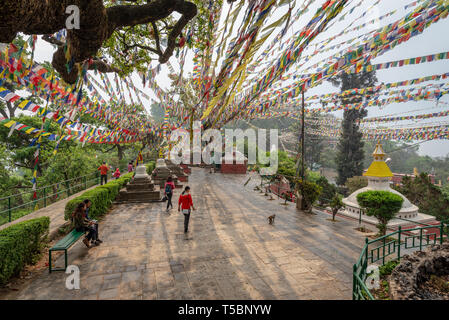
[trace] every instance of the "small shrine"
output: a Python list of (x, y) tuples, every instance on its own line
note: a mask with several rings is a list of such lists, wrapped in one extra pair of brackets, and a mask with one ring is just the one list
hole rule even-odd
[(418, 212), (418, 207), (413, 204), (403, 195), (390, 187), (390, 181), (392, 180), (393, 174), (385, 161), (385, 154), (379, 141), (376, 146), (374, 152), (372, 153), (373, 161), (367, 170), (362, 174), (368, 179), (368, 186), (357, 190), (347, 197), (342, 200), (345, 205), (345, 209), (341, 213), (341, 214), (355, 218), (368, 223), (377, 224), (377, 219), (366, 215), (357, 203), (357, 195), (363, 192), (368, 191), (380, 190), (392, 192), (403, 198), (403, 204), (401, 210), (396, 214), (396, 218), (390, 221), (389, 226), (409, 225), (414, 222), (423, 223), (436, 222), (435, 218), (432, 216), (424, 214)]
[(128, 183), (125, 189), (120, 190), (119, 195), (117, 199), (118, 202), (136, 202), (143, 203), (159, 201), (161, 200), (161, 192), (155, 189), (154, 183), (151, 181), (151, 177), (146, 173), (146, 167), (143, 165), (141, 165), (136, 168), (136, 173), (132, 180)]
[(176, 175), (176, 176), (180, 182), (186, 182), (188, 181), (188, 177), (181, 166), (177, 165), (170, 160), (169, 159), (165, 159), (165, 161), (166, 165), (171, 172)]
[(178, 179), (176, 175), (168, 168), (164, 159), (158, 159), (156, 162), (156, 166), (152, 173), (152, 178), (155, 184), (161, 186), (159, 187), (163, 188), (168, 177), (171, 176), (176, 187), (178, 188), (182, 188), (182, 185), (178, 183)]

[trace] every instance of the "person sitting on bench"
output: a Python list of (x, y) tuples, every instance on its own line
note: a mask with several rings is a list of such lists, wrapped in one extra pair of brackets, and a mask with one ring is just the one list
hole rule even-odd
[(99, 239), (98, 221), (90, 218), (89, 215), (89, 211), (92, 204), (91, 200), (87, 199), (85, 201), (84, 199), (85, 209), (85, 215), (88, 220), (92, 222), (93, 222), (94, 228), (95, 226), (97, 242), (102, 243), (103, 241)]
[(83, 239), (83, 243), (89, 248), (91, 247), (90, 242), (93, 241), (96, 245), (100, 244), (96, 242), (96, 231), (94, 227), (93, 228), (93, 223), (86, 218), (85, 213), (85, 206), (84, 202), (81, 202), (77, 207), (74, 212), (73, 215), (73, 219), (76, 231), (81, 231), (88, 232), (87, 236)]

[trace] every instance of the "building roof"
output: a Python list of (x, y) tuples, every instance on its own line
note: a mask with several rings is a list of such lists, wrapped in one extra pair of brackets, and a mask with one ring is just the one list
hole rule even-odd
[(375, 149), (372, 154), (374, 158), (378, 157), (382, 158), (386, 155), (385, 154), (383, 150), (382, 146), (379, 141), (376, 145)]
[(377, 177), (392, 177), (393, 175), (390, 169), (384, 160), (385, 154), (381, 145), (380, 142), (378, 142), (374, 151), (372, 155), (374, 159), (367, 171), (363, 174), (364, 176)]
[(383, 161), (375, 161), (377, 160), (373, 161), (368, 169), (365, 173), (363, 173), (364, 176), (379, 177), (392, 177), (393, 175), (390, 169), (387, 164)]

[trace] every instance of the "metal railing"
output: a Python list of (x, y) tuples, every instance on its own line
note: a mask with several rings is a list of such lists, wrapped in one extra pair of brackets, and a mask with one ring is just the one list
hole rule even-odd
[(51, 204), (71, 196), (72, 195), (100, 183), (100, 176), (98, 172), (95, 172), (87, 175), (63, 181), (36, 189), (36, 199), (33, 199), (34, 190), (32, 190), (8, 196), (9, 197), (0, 198), (0, 225), (13, 221), (34, 211), (39, 208), (43, 208)]
[(353, 266), (353, 300), (373, 300), (375, 299), (366, 285), (368, 263), (372, 263), (381, 262), (382, 265), (385, 264), (387, 258), (393, 257), (399, 261), (405, 250), (418, 249), (421, 251), (426, 246), (439, 243), (443, 243), (445, 230), (448, 226), (443, 223), (436, 225), (427, 225), (423, 227), (409, 228), (402, 229), (401, 226), (395, 231), (370, 241), (366, 237), (364, 246), (358, 260)]

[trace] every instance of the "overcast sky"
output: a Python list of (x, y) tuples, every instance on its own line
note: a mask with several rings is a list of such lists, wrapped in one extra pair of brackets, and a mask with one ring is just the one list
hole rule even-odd
[[(373, 63), (378, 63), (449, 51), (449, 41), (447, 35), (449, 28), (449, 19), (444, 19), (424, 30), (423, 34), (415, 37), (403, 44), (399, 45), (392, 50), (374, 59)], [(358, 31), (351, 32), (334, 40), (329, 46), (362, 34), (392, 22), (402, 17), (417, 6), (404, 10), (404, 6), (414, 1), (408, 0), (383, 0), (364, 17), (355, 22), (353, 26), (357, 26), (379, 16), (396, 9), (398, 10), (394, 15), (383, 20), (378, 24), (370, 24), (366, 27)], [(419, 65), (379, 70), (377, 76), (379, 82), (394, 82), (449, 72), (449, 60), (443, 60)], [(437, 108), (435, 101), (419, 101), (421, 102), (395, 103), (380, 108), (376, 107), (368, 107), (368, 117), (387, 115), (409, 115), (423, 113), (429, 113), (444, 110), (449, 107), (440, 104)], [(376, 0), (367, 0), (342, 21), (338, 21), (328, 30), (319, 35), (312, 43), (316, 43), (341, 32), (355, 19), (359, 17), (374, 4)], [(420, 153), (435, 156), (444, 156), (449, 154), (449, 140), (426, 141), (420, 145)], [(317, 0), (310, 6), (310, 10), (299, 19), (288, 31), (282, 40), (284, 41), (308, 22), (319, 6), (323, 4), (324, 0)], [(50, 61), (55, 48), (49, 44), (39, 39), (36, 47), (35, 60), (39, 62)], [(306, 97), (317, 94), (322, 94), (339, 91), (327, 82), (319, 86), (312, 88), (306, 93)], [(161, 88), (168, 88), (170, 83), (166, 75), (168, 70), (164, 65), (156, 79)], [(135, 73), (132, 77), (135, 86), (141, 89), (155, 100), (158, 100), (150, 88), (143, 88), (140, 78)], [(285, 6), (274, 11), (265, 25), (267, 25), (279, 19), (287, 10), (289, 6)], [(307, 64), (312, 65), (317, 62), (336, 53), (347, 46), (318, 55)], [(184, 67), (184, 75), (192, 71), (193, 67), (192, 57), (193, 53), (189, 52)], [(449, 118), (434, 118), (420, 121), (416, 123), (449, 123)], [(220, 20), (219, 29), (224, 25), (226, 13), (228, 12), (228, 5), (225, 0)], [(413, 121), (389, 122), (388, 124), (392, 128), (408, 126)], [(271, 42), (281, 28), (278, 28), (258, 52), (262, 52)], [(349, 11), (360, 0), (352, 0), (347, 6), (342, 13)], [(177, 71), (179, 70), (177, 58), (173, 56), (170, 61)], [(245, 11), (241, 9), (241, 13), (236, 23), (234, 29), (238, 27)], [(304, 1), (297, 1), (294, 13)], [(141, 97), (148, 110), (150, 102)], [(441, 101), (449, 102), (448, 96), (442, 96)], [(342, 116), (342, 111), (333, 113), (338, 117)], [(302, 56), (310, 55), (311, 51), (306, 50)], [(288, 73), (295, 71), (295, 65), (289, 69)], [(102, 92), (103, 97), (108, 100), (106, 93)], [(292, 83), (286, 80), (285, 84)], [(419, 86), (429, 84), (425, 83)], [(129, 100), (126, 93), (126, 99)], [(157, 65), (156, 61), (153, 66)]]

